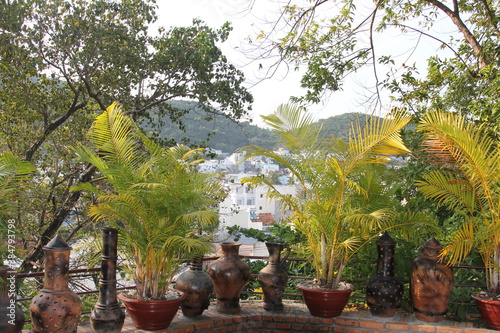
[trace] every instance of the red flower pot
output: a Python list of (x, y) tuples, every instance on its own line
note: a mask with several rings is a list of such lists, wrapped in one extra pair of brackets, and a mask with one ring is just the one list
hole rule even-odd
[(341, 290), (333, 290), (313, 289), (300, 285), (296, 286), (302, 291), (303, 297), (311, 315), (319, 317), (335, 317), (341, 314), (349, 299), (352, 292), (355, 288), (351, 284), (349, 289)]
[(149, 301), (133, 299), (127, 297), (123, 294), (119, 294), (118, 297), (124, 303), (128, 313), (130, 316), (135, 326), (140, 329), (147, 330), (158, 330), (167, 328), (175, 316), (179, 308), (180, 304), (187, 296), (185, 293), (178, 291), (180, 295), (179, 298), (171, 300)]
[(500, 330), (500, 301), (490, 300), (481, 298), (481, 297), (476, 295), (472, 295), (472, 298), (476, 300), (476, 304), (483, 319), (488, 328), (496, 330)]

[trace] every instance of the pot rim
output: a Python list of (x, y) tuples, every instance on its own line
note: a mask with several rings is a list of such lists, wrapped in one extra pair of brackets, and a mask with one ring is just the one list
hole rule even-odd
[(305, 290), (311, 292), (323, 292), (342, 293), (350, 293), (357, 289), (356, 288), (353, 284), (349, 283), (345, 283), (345, 284), (350, 287), (347, 289), (336, 289), (310, 288), (303, 286), (301, 283), (297, 284), (297, 288), (301, 290)]
[(127, 297), (124, 292), (118, 294), (117, 296), (121, 301), (126, 302), (143, 302), (160, 303), (162, 302), (181, 301), (187, 298), (187, 294), (184, 292), (177, 289), (172, 288), (168, 288), (168, 290), (172, 290), (177, 292), (179, 295), (179, 297), (174, 299), (160, 300), (152, 300), (136, 299)]
[(500, 305), (500, 300), (492, 300), (487, 298), (481, 297), (479, 293), (474, 293), (476, 294), (471, 294), (471, 298), (472, 298), (477, 301), (479, 301), (485, 303), (496, 304)]

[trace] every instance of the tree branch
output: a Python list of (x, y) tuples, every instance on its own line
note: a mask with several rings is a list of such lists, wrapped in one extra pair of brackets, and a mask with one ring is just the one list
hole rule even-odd
[[(37, 243), (27, 255), (20, 267), (20, 271), (25, 272), (32, 270), (34, 267), (34, 263), (43, 257), (43, 248), (57, 232), (64, 221), (74, 208), (75, 204), (79, 201), (83, 191), (72, 191), (70, 195), (66, 197), (60, 208), (57, 210), (53, 219), (45, 229), (42, 234)], [(89, 165), (85, 171), (82, 174), (79, 180), (79, 183), (84, 183), (91, 180), (95, 172), (95, 167)]]
[(500, 30), (495, 22), (496, 21), (498, 21), (498, 18), (496, 18), (496, 14), (495, 13), (490, 7), (487, 1), (488, 0), (480, 0), (484, 7), (492, 27), (499, 36), (500, 34)]
[(379, 88), (379, 81), (376, 64), (376, 58), (374, 45), (373, 38), (373, 31), (374, 23), (377, 11), (381, 1), (379, 0), (378, 0), (373, 11), (371, 15), (371, 19), (370, 23), (369, 34), (370, 47), (373, 61), (373, 69), (375, 80), (375, 85), (377, 97), (377, 103), (376, 101), (375, 107), (380, 103), (381, 105), (381, 100)]
[[(483, 68), (488, 65), (483, 55), (483, 50), (481, 45), (465, 24), (460, 18), (458, 8), (458, 4), (456, 4), (455, 10), (452, 10), (440, 1), (436, 0), (425, 0), (429, 3), (433, 5), (450, 17), (452, 21), (463, 35), (478, 57), (480, 63), (480, 67)], [(457, 1), (455, 0), (454, 5)]]
[(73, 115), (77, 111), (81, 109), (87, 105), (87, 101), (80, 103), (78, 101), (79, 93), (74, 98), (72, 104), (66, 113), (50, 124), (46, 126), (44, 132), (28, 150), (25, 155), (25, 161), (32, 161), (33, 157), (36, 152), (50, 135), (61, 125)]

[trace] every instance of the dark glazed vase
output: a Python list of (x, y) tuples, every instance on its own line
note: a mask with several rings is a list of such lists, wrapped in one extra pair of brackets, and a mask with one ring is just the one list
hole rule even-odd
[(420, 256), (413, 261), (411, 272), (411, 298), (416, 317), (420, 320), (428, 322), (438, 322), (442, 320), (447, 312), (447, 306), (453, 282), (453, 273), (451, 268), (443, 264), (438, 261), (438, 256), (443, 246), (436, 240), (432, 238), (423, 245)]
[(209, 275), (202, 270), (202, 257), (198, 257), (191, 260), (189, 269), (178, 277), (176, 283), (176, 289), (184, 292), (188, 297), (182, 301), (181, 306), (183, 314), (187, 317), (196, 317), (201, 315), (210, 305), (210, 298), (214, 289), (214, 285)]
[[(267, 242), (265, 243), (269, 253), (269, 260), (268, 265), (259, 272), (258, 279), (264, 294), (264, 309), (267, 311), (279, 311), (283, 310), (282, 296), (287, 285), (288, 278), (288, 274), (285, 266), (285, 262), (290, 253), (290, 248), (287, 244)], [(284, 249), (288, 249), (284, 256), (280, 259), (281, 253)]]
[(5, 333), (19, 333), (22, 331), (25, 319), (23, 313), (15, 301), (15, 290), (16, 272), (9, 269), (8, 267), (0, 266), (0, 332)]
[(99, 299), (92, 312), (90, 318), (91, 330), (96, 333), (117, 333), (121, 332), (124, 323), (125, 315), (120, 306), (117, 300), (116, 284), (117, 250), (117, 241), (118, 237), (117, 230), (113, 228), (103, 228), (102, 231), (103, 242), (101, 268), (102, 277), (99, 282)]
[(82, 304), (79, 296), (68, 288), (69, 261), (71, 249), (59, 234), (44, 247), (45, 257), (44, 287), (40, 293), (33, 298), (29, 308), (30, 310), (32, 322), (32, 332), (37, 333), (69, 333), (76, 332), (77, 326), (82, 310)]
[(366, 299), (372, 315), (380, 317), (389, 317), (393, 316), (398, 308), (400, 308), (404, 289), (403, 285), (394, 275), (394, 255), (396, 243), (386, 231), (377, 242), (378, 258), (376, 275), (368, 280), (366, 287)]
[(239, 252), (240, 243), (230, 242), (220, 243), (222, 252), (220, 258), (213, 263), (208, 270), (208, 274), (211, 278), (214, 284), (217, 300), (216, 311), (223, 313), (236, 313), (241, 310), (240, 303), (240, 294), (244, 287), (248, 283), (250, 276), (250, 271), (249, 266), (240, 259)]

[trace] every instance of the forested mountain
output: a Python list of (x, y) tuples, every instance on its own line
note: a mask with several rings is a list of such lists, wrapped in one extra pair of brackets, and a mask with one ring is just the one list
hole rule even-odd
[[(259, 127), (248, 122), (243, 122), (238, 124), (221, 116), (216, 115), (210, 120), (206, 120), (206, 114), (200, 110), (195, 102), (185, 101), (172, 101), (169, 103), (174, 103), (176, 108), (181, 108), (187, 111), (184, 117), (185, 131), (181, 130), (171, 119), (153, 119), (153, 122), (158, 123), (163, 122), (157, 131), (153, 132), (150, 126), (146, 125), (141, 126), (152, 136), (165, 140), (170, 140), (187, 143), (196, 146), (205, 146), (231, 153), (237, 149), (245, 146), (254, 144), (270, 149), (277, 148), (277, 141), (275, 135), (269, 130)], [(320, 120), (319, 121), (323, 123), (322, 132), (328, 135), (332, 135), (347, 140), (350, 127), (352, 122), (359, 118), (362, 124), (364, 124), (365, 116), (359, 113), (347, 113)]]

